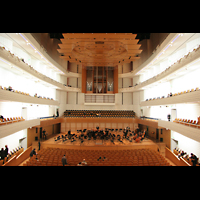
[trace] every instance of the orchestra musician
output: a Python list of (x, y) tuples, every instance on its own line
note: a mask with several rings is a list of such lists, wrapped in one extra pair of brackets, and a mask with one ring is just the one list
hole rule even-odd
[[(83, 130), (85, 131), (81, 131), (81, 133), (79, 136), (80, 141), (84, 142), (83, 141), (83, 139), (88, 139), (86, 138), (92, 139), (93, 137), (94, 141), (96, 138), (103, 140), (111, 139), (111, 143), (112, 141), (114, 144), (114, 140), (116, 136), (109, 131), (114, 129), (111, 129), (105, 128), (105, 130), (101, 129), (100, 130), (98, 126), (97, 127), (89, 130), (85, 129)], [(126, 138), (130, 141), (135, 140), (135, 142), (139, 142), (143, 140), (145, 138), (146, 130), (144, 130), (141, 132), (140, 132), (138, 127), (135, 131), (135, 134), (133, 130), (133, 137), (131, 133), (130, 135), (127, 133), (131, 132), (129, 127), (126, 127), (123, 131), (123, 136), (119, 137), (119, 135), (117, 135), (117, 139), (121, 142), (123, 143), (123, 138)], [(70, 131), (69, 129), (68, 134), (64, 135), (69, 137), (67, 138), (70, 139), (74, 136), (77, 138), (78, 138), (75, 134), (71, 134), (71, 129)]]
[(128, 132), (128, 128), (129, 127), (125, 128), (123, 132), (126, 139)]
[(136, 132), (134, 136), (133, 135), (133, 140), (137, 140), (136, 139), (138, 135)]
[(141, 142), (145, 137), (145, 131), (144, 131), (141, 138)]

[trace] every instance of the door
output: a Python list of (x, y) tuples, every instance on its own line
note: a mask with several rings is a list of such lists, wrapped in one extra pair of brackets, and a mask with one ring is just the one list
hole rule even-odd
[(159, 129), (156, 129), (156, 140), (159, 140)]
[(39, 130), (40, 132), (40, 139), (42, 139), (42, 128), (41, 126)]
[(171, 109), (171, 117), (170, 121), (174, 122), (173, 121), (176, 117), (177, 119), (177, 110), (175, 109)]
[(26, 121), (27, 119), (27, 107), (22, 107), (21, 117), (22, 116)]

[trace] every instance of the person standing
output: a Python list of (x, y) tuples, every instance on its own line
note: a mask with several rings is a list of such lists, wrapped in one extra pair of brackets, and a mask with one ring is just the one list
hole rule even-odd
[(62, 158), (62, 160), (61, 160), (64, 167), (67, 163), (67, 160), (65, 156), (65, 154)]
[(5, 152), (3, 147), (0, 152), (1, 158), (2, 161), (3, 159), (3, 163), (4, 165)]
[(8, 150), (9, 150), (7, 145), (5, 145), (5, 149), (4, 152), (6, 158), (8, 154)]
[(35, 148), (31, 151), (30, 156), (30, 158), (34, 156), (32, 155), (36, 155), (36, 153)]
[(46, 133), (45, 135), (46, 131), (44, 128), (43, 133), (43, 139), (47, 140), (46, 139)]
[(170, 121), (171, 115), (169, 114), (167, 115), (168, 121)]
[(39, 146), (38, 150), (40, 150), (40, 145), (41, 147), (40, 139), (38, 142), (38, 148)]
[(191, 157), (190, 158), (193, 164), (193, 166), (196, 166), (197, 162), (197, 159), (196, 154), (195, 156), (192, 152), (191, 155)]

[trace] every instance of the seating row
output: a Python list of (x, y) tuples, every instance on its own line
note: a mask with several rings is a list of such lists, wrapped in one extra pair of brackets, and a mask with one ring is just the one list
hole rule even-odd
[(157, 80), (155, 79), (159, 78), (159, 76), (164, 74), (171, 70), (172, 72), (175, 66), (176, 68), (176, 64), (180, 63), (182, 59), (187, 59), (188, 56), (192, 54), (193, 56), (194, 54), (192, 53), (199, 51), (200, 47), (200, 45), (197, 46), (199, 47), (194, 48), (191, 52), (191, 50), (186, 54), (184, 55), (178, 60), (172, 64), (170, 65), (172, 66), (170, 66), (160, 73), (154, 76), (153, 77), (146, 80), (141, 83), (140, 81), (139, 84), (139, 85), (143, 84), (142, 85), (147, 83), (151, 81), (152, 79)]
[(135, 113), (134, 111), (126, 110), (66, 110), (64, 113), (64, 117), (135, 117)]
[(187, 119), (178, 118), (174, 118), (176, 119), (172, 122), (183, 124), (188, 126), (197, 127), (195, 128), (200, 128), (200, 116), (197, 118), (198, 120), (199, 121)]
[[(183, 156), (182, 154), (181, 156), (181, 153), (184, 151), (182, 150), (177, 148), (176, 150), (176, 147), (173, 151), (173, 153), (179, 157), (181, 157), (192, 166), (193, 164), (189, 156), (189, 153), (188, 155), (185, 151)], [(199, 159), (197, 156), (197, 162), (196, 166), (199, 166)]]
[[(17, 93), (22, 94), (28, 96), (32, 96), (28, 93), (23, 92), (16, 90), (12, 89), (12, 88), (10, 85), (8, 88), (4, 87), (4, 89), (1, 85), (0, 88), (0, 89), (5, 90), (6, 90)], [(34, 97), (46, 99), (53, 100), (53, 98), (38, 96), (37, 97), (37, 92), (34, 96)]]
[(26, 120), (22, 117), (12, 117), (14, 118), (11, 117), (9, 118), (2, 118), (4, 119), (0, 118), (0, 125), (4, 125), (7, 124), (21, 121), (25, 121)]
[(62, 166), (61, 159), (65, 153), (67, 160), (67, 166), (77, 166), (78, 163), (82, 162), (83, 158), (87, 162), (87, 166), (171, 166), (168, 162), (162, 155), (155, 151), (150, 149), (144, 149), (122, 150), (86, 150), (70, 149), (50, 148), (46, 148), (48, 149), (43, 149), (39, 151), (37, 155), (33, 157), (23, 164), (23, 166)]
[(187, 90), (184, 91), (172, 94), (173, 93), (168, 94), (168, 96), (166, 97), (164, 96), (160, 97), (156, 97), (158, 98), (154, 97), (153, 99), (151, 98), (145, 100), (148, 101), (149, 101), (157, 99), (168, 98), (168, 97), (182, 95), (183, 94), (192, 92), (197, 91), (199, 90), (199, 86), (198, 88), (197, 86), (195, 90), (194, 88), (190, 90), (185, 91)]

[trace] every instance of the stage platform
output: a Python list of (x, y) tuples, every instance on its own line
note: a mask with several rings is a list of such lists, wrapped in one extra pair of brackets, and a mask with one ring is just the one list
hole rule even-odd
[[(51, 148), (57, 148), (72, 149), (93, 150), (111, 150), (140, 149), (146, 149), (146, 148), (158, 151), (164, 156), (165, 156), (164, 150), (166, 145), (164, 144), (166, 143), (157, 143), (153, 141), (150, 139), (146, 139), (146, 138), (142, 141), (138, 143), (136, 143), (133, 139), (133, 142), (129, 142), (128, 140), (124, 139), (122, 143), (115, 139), (115, 144), (114, 144), (109, 140), (90, 140), (84, 139), (83, 143), (82, 144), (78, 138), (77, 141), (73, 142), (69, 141), (63, 142), (60, 140), (55, 142), (53, 138), (63, 135), (61, 134), (65, 135), (67, 133), (60, 133), (56, 135), (55, 135), (50, 138), (46, 140), (41, 141), (41, 149), (50, 147)], [(37, 151), (38, 149), (38, 142), (34, 141), (32, 145)]]

